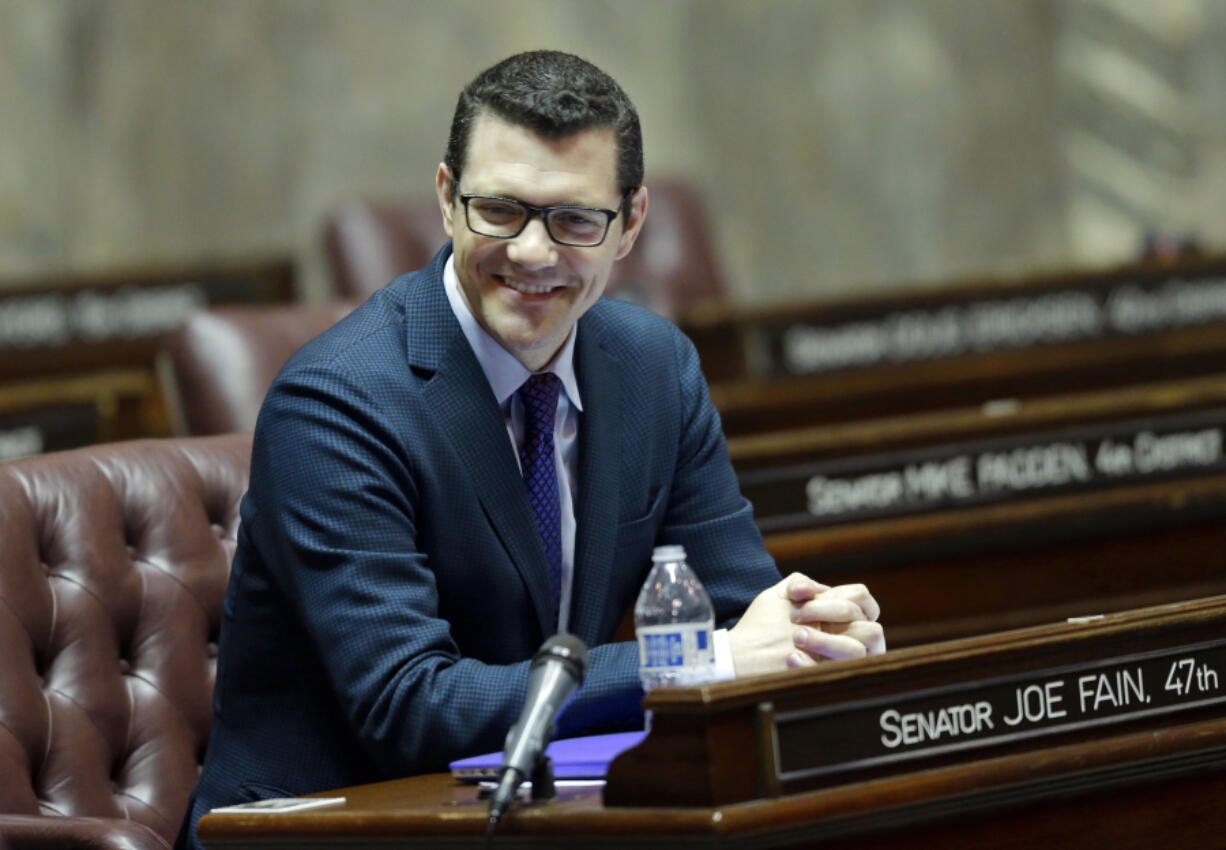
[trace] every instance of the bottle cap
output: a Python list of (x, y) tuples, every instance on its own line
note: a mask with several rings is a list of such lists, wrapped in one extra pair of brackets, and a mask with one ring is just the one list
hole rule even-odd
[(685, 551), (683, 546), (679, 545), (664, 545), (653, 548), (652, 563), (681, 561), (685, 561)]

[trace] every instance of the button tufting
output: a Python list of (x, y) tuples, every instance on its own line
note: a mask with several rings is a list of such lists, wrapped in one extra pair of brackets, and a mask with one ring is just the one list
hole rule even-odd
[(207, 645), (207, 654), (210, 659), (214, 659), (218, 657), (219, 651), (218, 643), (210, 641)]
[(119, 658), (119, 670), (122, 675), (128, 675), (131, 673), (132, 667), (128, 659), (124, 658)]

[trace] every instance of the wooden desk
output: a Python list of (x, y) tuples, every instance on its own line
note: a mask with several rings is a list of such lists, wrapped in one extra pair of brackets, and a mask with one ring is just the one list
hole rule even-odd
[(1226, 354), (1226, 258), (1208, 258), (1174, 265), (1140, 265), (1099, 272), (971, 283), (879, 296), (760, 309), (705, 310), (680, 322), (697, 346), (726, 434), (735, 435), (979, 404), (995, 399), (1032, 398), (1217, 372)]
[[(1226, 681), (1226, 596), (1130, 612), (1083, 624), (1063, 624), (934, 645), (735, 682), (653, 692), (645, 702), (655, 713), (654, 729), (643, 743), (613, 760), (605, 790), (564, 791), (556, 802), (518, 805), (505, 816), (492, 847), (804, 847), (933, 849), (955, 847), (1146, 850), (1157, 847), (1226, 848)], [(289, 814), (209, 814), (199, 821), (199, 836), (209, 850), (282, 847), (478, 847), (483, 840), (488, 807), (474, 789), (437, 774), (319, 794), (345, 796), (344, 805)], [(915, 710), (961, 711), (972, 703), (989, 724), (958, 730), (940, 726), (891, 741), (887, 717)], [(1112, 695), (1107, 684), (1121, 672), (1136, 685), (1137, 700)], [(1031, 692), (1048, 694), (1045, 707), (1033, 706)], [(1018, 717), (1009, 718), (1015, 689)]]
[[(1192, 767), (1160, 781), (1140, 782), (1137, 776), (1094, 765), (1094, 747), (1080, 744), (1048, 753), (1048, 766), (1066, 766), (1073, 774), (1065, 785), (1044, 785), (1028, 780), (1032, 770), (1024, 757), (1016, 756), (904, 777), (877, 780), (768, 800), (704, 808), (620, 808), (603, 806), (599, 789), (564, 790), (554, 803), (520, 805), (505, 816), (491, 847), (575, 848), (816, 847), (846, 850), (984, 848), (1015, 850), (1109, 847), (1113, 850), (1156, 850), (1163, 847), (1226, 848), (1226, 821), (1218, 802), (1226, 797), (1226, 769)], [(339, 790), (348, 800), (342, 807), (279, 815), (208, 814), (198, 824), (206, 850), (426, 847), (482, 848), (488, 807), (471, 786), (458, 785), (449, 775), (436, 774)], [(1226, 720), (1131, 736), (1113, 754), (1142, 763), (1163, 751), (1203, 744), (1210, 738), (1226, 750)]]
[(892, 648), (1226, 592), (1226, 376), (1216, 376), (1023, 402), (998, 410), (970, 409), (922, 414), (729, 440), (729, 451), (768, 548), (784, 574), (799, 570), (828, 583), (865, 582), (877, 597)]
[(0, 382), (0, 461), (28, 455), (115, 440), (169, 432), (164, 407), (152, 374), (139, 368), (101, 370), (70, 375), (54, 375), (22, 381)]
[(295, 297), (294, 265), (288, 256), (246, 261), (137, 269), (0, 284), (0, 459), (120, 439), (167, 436), (171, 431), (170, 415), (156, 376), (156, 359), (164, 334), (176, 328), (191, 311), (222, 304), (286, 303)]

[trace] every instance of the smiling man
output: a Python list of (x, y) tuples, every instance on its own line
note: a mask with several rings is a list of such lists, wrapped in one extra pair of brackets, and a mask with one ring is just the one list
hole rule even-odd
[(455, 758), (499, 749), (525, 698), (530, 659), (547, 636), (568, 630), (591, 647), (587, 680), (559, 722), (561, 736), (631, 728), (643, 723), (635, 644), (611, 642), (618, 624), (640, 590), (655, 544), (682, 544), (712, 598), (718, 623), (716, 653), (726, 675), (748, 675), (884, 650), (876, 603), (862, 585), (829, 588), (799, 574), (781, 582), (736, 482), (693, 346), (673, 325), (642, 308), (601, 298), (613, 263), (631, 251), (648, 212), (638, 117), (614, 80), (576, 56), (544, 51), (517, 55), (480, 74), (461, 94), (436, 189), (449, 242), (425, 269), (400, 277), (290, 360), (269, 392), (256, 429), (250, 481), (224, 611), (211, 740), (179, 844), (195, 847), (195, 822), (209, 808), (273, 796), (288, 796), (443, 769)]
[(446, 232), (453, 240), (453, 263), (465, 304), (483, 330), (531, 371), (542, 370), (564, 345), (576, 321), (600, 298), (614, 261), (629, 253), (645, 217), (647, 192), (640, 187), (619, 192), (616, 177), (616, 138), (611, 128), (591, 128), (554, 140), (486, 111), (474, 117), (463, 162), (440, 165), (436, 179)]

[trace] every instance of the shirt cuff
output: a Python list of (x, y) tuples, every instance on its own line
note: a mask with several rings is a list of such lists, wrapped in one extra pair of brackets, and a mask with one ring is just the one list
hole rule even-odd
[(729, 642), (727, 629), (718, 629), (712, 633), (712, 644), (714, 652), (714, 674), (711, 681), (715, 682), (730, 681), (736, 679), (736, 674)]

